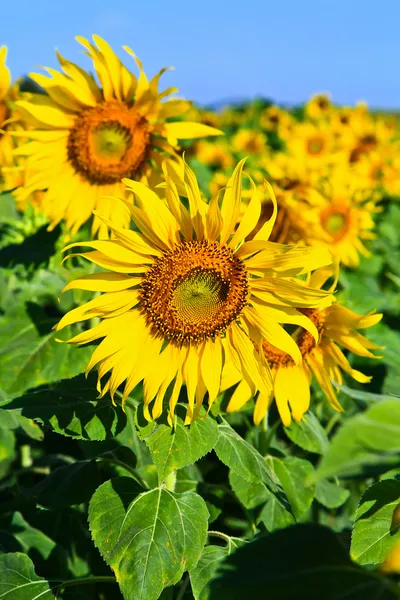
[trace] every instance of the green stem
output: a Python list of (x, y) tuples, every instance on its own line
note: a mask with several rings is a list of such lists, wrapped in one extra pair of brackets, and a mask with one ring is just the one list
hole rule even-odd
[(265, 457), (269, 449), (271, 442), (276, 431), (280, 424), (280, 420), (277, 420), (269, 429), (267, 428), (263, 429), (263, 435), (261, 439), (260, 449), (260, 453)]
[(236, 547), (231, 537), (221, 532), (215, 531), (211, 531), (211, 530), (207, 532), (207, 536), (212, 536), (217, 537), (224, 540), (227, 544), (228, 548), (228, 552), (230, 555), (232, 544)]
[(187, 575), (183, 582), (176, 598), (176, 600), (181, 600), (183, 599), (190, 580), (189, 577), (189, 575)]
[(58, 583), (57, 580), (50, 580), (50, 583), (57, 583), (59, 584), (55, 586), (51, 589), (53, 589), (57, 587), (61, 589), (77, 585), (82, 585), (98, 583), (117, 583), (115, 577), (111, 576), (92, 576), (79, 578), (73, 580), (61, 581)]
[(119, 461), (118, 459), (106, 457), (98, 456), (97, 459), (102, 461), (108, 463), (114, 464), (123, 468), (130, 473), (135, 480), (143, 487), (146, 489), (150, 488), (149, 487), (145, 481), (138, 475), (137, 476), (136, 470), (132, 467), (123, 462)]
[(326, 434), (329, 435), (333, 428), (341, 418), (341, 414), (339, 413), (335, 413), (331, 418), (325, 428)]

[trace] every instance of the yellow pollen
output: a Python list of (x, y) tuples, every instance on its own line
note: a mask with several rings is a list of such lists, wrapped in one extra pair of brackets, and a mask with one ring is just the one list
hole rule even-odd
[(159, 334), (171, 341), (181, 344), (197, 343), (224, 333), (229, 324), (237, 318), (247, 303), (248, 295), (248, 279), (244, 264), (234, 256), (232, 250), (215, 242), (195, 240), (184, 241), (155, 260), (154, 264), (145, 275), (140, 291), (140, 304), (148, 324), (155, 334)]
[(123, 177), (134, 178), (147, 158), (150, 140), (150, 128), (147, 120), (134, 109), (123, 103), (115, 101), (101, 103), (95, 107), (86, 109), (79, 114), (70, 133), (68, 141), (68, 157), (77, 171), (85, 176), (89, 181), (99, 184), (107, 184), (120, 181)]
[[(294, 362), (291, 356), (283, 351), (273, 346), (264, 340), (263, 345), (263, 351), (268, 363), (272, 367), (283, 367), (294, 366)], [(302, 328), (299, 328), (294, 337), (303, 358), (307, 356), (316, 346), (317, 344), (313, 336), (307, 331)], [(313, 322), (317, 329), (319, 336), (318, 344), (320, 343), (323, 335), (324, 321), (323, 311), (319, 311), (315, 309), (299, 309), (299, 312), (301, 312), (309, 318)]]

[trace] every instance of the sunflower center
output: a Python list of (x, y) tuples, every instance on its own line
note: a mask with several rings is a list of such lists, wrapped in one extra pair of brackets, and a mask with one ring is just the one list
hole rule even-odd
[(344, 210), (336, 209), (329, 209), (321, 214), (321, 222), (322, 226), (326, 232), (332, 236), (335, 241), (341, 240), (348, 230), (349, 226), (349, 217), (348, 213)]
[(307, 150), (309, 154), (313, 155), (317, 155), (321, 153), (323, 151), (324, 147), (324, 141), (322, 138), (318, 137), (311, 137), (307, 142)]
[(215, 242), (194, 240), (181, 242), (174, 250), (166, 252), (158, 258), (146, 274), (142, 283), (140, 293), (140, 303), (148, 324), (154, 333), (180, 344), (196, 343), (222, 334), (226, 329), (240, 314), (247, 303), (248, 293), (248, 279), (244, 264), (234, 256), (232, 250)]
[[(264, 354), (268, 362), (271, 367), (283, 367), (292, 366), (295, 364), (290, 355), (279, 349), (264, 341), (263, 344), (263, 348)], [(307, 331), (300, 327), (294, 336), (302, 356), (304, 358), (316, 347), (317, 343), (312, 335)], [(299, 309), (299, 311), (306, 315), (314, 324), (316, 326), (319, 336), (318, 345), (322, 338), (324, 326), (324, 320), (323, 313), (315, 309)]]
[(147, 158), (150, 139), (150, 128), (147, 120), (134, 109), (125, 104), (114, 101), (102, 103), (95, 107), (86, 109), (79, 114), (70, 133), (68, 141), (68, 157), (75, 169), (93, 183), (104, 184), (119, 182), (123, 177), (134, 178)]

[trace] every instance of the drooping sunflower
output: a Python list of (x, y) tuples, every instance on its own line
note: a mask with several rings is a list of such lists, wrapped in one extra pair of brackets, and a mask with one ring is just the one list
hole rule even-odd
[[(17, 103), (31, 129), (27, 134), (31, 141), (16, 152), (27, 157), (27, 167), (24, 186), (17, 191), (17, 200), (24, 201), (34, 190), (46, 190), (41, 203), (42, 210), (49, 218), (52, 228), (64, 218), (73, 235), (92, 214), (93, 209), (97, 209), (108, 218), (113, 210), (113, 220), (120, 225), (127, 225), (126, 214), (121, 206), (114, 207), (109, 196), (122, 196), (126, 190), (120, 179), (126, 177), (149, 182), (160, 167), (164, 155), (173, 154), (177, 148), (177, 140), (221, 134), (217, 129), (198, 123), (167, 120), (182, 114), (190, 105), (182, 100), (163, 100), (177, 89), (171, 88), (158, 92), (159, 79), (166, 69), (162, 69), (150, 82), (147, 78), (140, 62), (129, 47), (124, 46), (125, 51), (135, 60), (140, 73), (138, 78), (128, 70), (103, 39), (94, 35), (94, 45), (82, 37), (76, 37), (91, 59), (100, 84), (89, 74), (57, 53), (63, 72), (48, 68), (49, 77), (33, 73), (29, 76), (45, 89), (47, 95), (36, 95), (29, 101), (21, 101)], [(96, 216), (93, 221), (92, 236), (107, 237), (107, 226)]]
[[(301, 421), (310, 404), (310, 383), (313, 375), (332, 408), (338, 411), (343, 410), (338, 400), (332, 382), (342, 385), (343, 380), (342, 371), (361, 383), (368, 383), (372, 378), (352, 368), (340, 346), (359, 356), (377, 358), (371, 351), (379, 348), (356, 330), (370, 328), (381, 320), (383, 314), (374, 314), (360, 315), (337, 303), (322, 309), (302, 309), (303, 314), (312, 321), (319, 334), (317, 340), (305, 328), (300, 328), (292, 334), (300, 350), (303, 361), (297, 365), (288, 354), (269, 342), (263, 342), (262, 351), (273, 372), (275, 401), (283, 424), (289, 427), (292, 417), (295, 422)], [(228, 363), (224, 375), (223, 387), (226, 388), (239, 381), (227, 407), (228, 412), (239, 410), (251, 397), (246, 380), (242, 379), (232, 363)], [(333, 274), (333, 269), (328, 267), (316, 270), (309, 279), (309, 284), (319, 290)], [(256, 424), (264, 417), (273, 399), (260, 393), (256, 402), (255, 418)], [(336, 286), (336, 280), (330, 290)]]
[[(135, 203), (121, 201), (139, 231), (122, 228), (98, 214), (112, 231), (112, 240), (83, 243), (93, 250), (78, 254), (109, 271), (81, 277), (65, 286), (65, 290), (76, 289), (91, 290), (103, 294), (66, 314), (57, 326), (58, 330), (72, 323), (100, 317), (101, 323), (69, 340), (72, 344), (83, 344), (103, 338), (93, 354), (86, 371), (98, 365), (98, 389), (102, 395), (109, 391), (113, 399), (117, 388), (125, 382), (121, 403), (140, 382), (144, 382), (144, 413), (149, 420), (162, 414), (164, 402), (169, 402), (169, 422), (173, 423), (174, 409), (184, 384), (188, 403), (186, 422), (191, 423), (197, 416), (207, 393), (209, 408), (220, 391), (222, 369), (229, 356), (254, 394), (260, 391), (268, 398), (272, 391), (272, 377), (261, 349), (263, 342), (269, 342), (290, 355), (297, 364), (301, 361), (301, 353), (293, 338), (282, 328), (281, 323), (293, 323), (303, 327), (313, 336), (319, 337), (312, 321), (293, 307), (321, 308), (331, 303), (331, 293), (305, 286), (292, 278), (331, 262), (330, 254), (322, 249), (278, 245), (267, 241), (275, 220), (276, 211), (251, 242), (243, 242), (260, 217), (261, 206), (260, 195), (256, 188), (238, 227), (242, 198), (242, 160), (233, 172), (219, 205), (220, 193), (208, 204), (202, 199), (194, 173), (182, 161), (173, 169), (164, 164), (166, 202), (143, 184), (125, 179), (124, 183), (135, 196)], [(178, 195), (177, 188), (185, 190), (188, 201), (188, 209)], [(266, 182), (266, 189), (276, 206), (271, 187)]]

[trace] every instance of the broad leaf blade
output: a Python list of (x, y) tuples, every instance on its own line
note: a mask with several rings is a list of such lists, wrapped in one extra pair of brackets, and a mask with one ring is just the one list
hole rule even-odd
[(220, 564), (229, 554), (228, 547), (210, 545), (210, 546), (205, 547), (199, 561), (194, 569), (190, 570), (190, 580), (193, 593), (195, 600), (208, 600), (210, 591), (207, 584), (214, 576)]
[(386, 470), (400, 463), (400, 459), (395, 455), (400, 452), (400, 402), (396, 400), (384, 401), (372, 406), (363, 413), (355, 416), (347, 421), (333, 438), (327, 452), (323, 457), (316, 472), (316, 478), (322, 479), (334, 476), (355, 476), (365, 472), (368, 468), (382, 465), (383, 469)]
[(54, 596), (47, 581), (36, 575), (33, 564), (29, 557), (21, 553), (12, 553), (0, 556), (0, 598), (3, 600), (37, 600), (40, 596), (40, 600), (54, 600)]
[(96, 489), (100, 484), (100, 476), (97, 465), (96, 460), (88, 460), (84, 461), (77, 461), (71, 464), (60, 467), (32, 488), (22, 490), (24, 494), (35, 497), (40, 505), (52, 508), (62, 508), (81, 503), (88, 502)]
[[(59, 335), (52, 328), (57, 319), (40, 316), (38, 322), (34, 322), (24, 311), (13, 314), (6, 313), (0, 320), (0, 326), (2, 333), (2, 345), (0, 351), (0, 361), (2, 365), (0, 380), (0, 387), (15, 398), (27, 389), (66, 378), (72, 377), (84, 371), (92, 351), (91, 347), (75, 348), (68, 344), (59, 343), (55, 340)], [(65, 338), (71, 337), (71, 331), (65, 333)]]
[(214, 449), (219, 459), (226, 465), (241, 477), (248, 481), (264, 482), (267, 487), (280, 503), (287, 507), (287, 500), (279, 481), (274, 472), (260, 453), (240, 436), (224, 419), (219, 426), (219, 437)]
[(208, 511), (202, 498), (193, 492), (177, 494), (161, 487), (145, 492), (130, 478), (121, 477), (104, 483), (95, 493), (89, 506), (89, 523), (94, 541), (108, 564), (114, 571), (125, 600), (156, 600), (164, 588), (179, 581), (184, 571), (192, 569), (197, 564), (206, 540)]
[(324, 527), (308, 524), (290, 527), (269, 534), (247, 544), (225, 559), (210, 586), (210, 600), (241, 600), (246, 597), (255, 600), (264, 600), (268, 598), (275, 600), (288, 600), (304, 598), (308, 600), (335, 600), (341, 598), (352, 600), (395, 600), (398, 596), (390, 584), (385, 578), (362, 569), (351, 563), (346, 552), (332, 531)]
[(184, 425), (184, 412), (179, 405), (176, 411), (175, 421), (173, 428), (164, 423), (157, 423), (147, 424), (142, 427), (138, 423), (143, 423), (143, 419), (138, 415), (137, 421), (141, 435), (149, 449), (153, 460), (157, 468), (160, 482), (164, 481), (171, 472), (185, 467), (194, 463), (213, 449), (219, 435), (218, 426), (214, 418), (210, 415), (205, 416), (205, 409), (202, 410), (198, 419), (190, 425)]
[(356, 513), (356, 520), (352, 535), (351, 555), (354, 560), (363, 565), (372, 564), (378, 564), (383, 562), (400, 538), (400, 520), (396, 510), (400, 503), (400, 481), (387, 479), (370, 486), (363, 495)]
[(298, 423), (292, 421), (290, 427), (284, 427), (285, 433), (291, 441), (303, 449), (313, 453), (324, 454), (329, 446), (328, 438), (325, 431), (319, 421), (312, 412), (308, 412), (305, 416), (305, 420)]
[(81, 439), (94, 440), (104, 440), (113, 437), (123, 430), (126, 423), (126, 416), (120, 407), (113, 406), (110, 397), (97, 398), (95, 374), (91, 374), (87, 379), (82, 375), (50, 385), (42, 386), (31, 391), (5, 405), (2, 405), (2, 409), (16, 413), (35, 420), (57, 433)]

